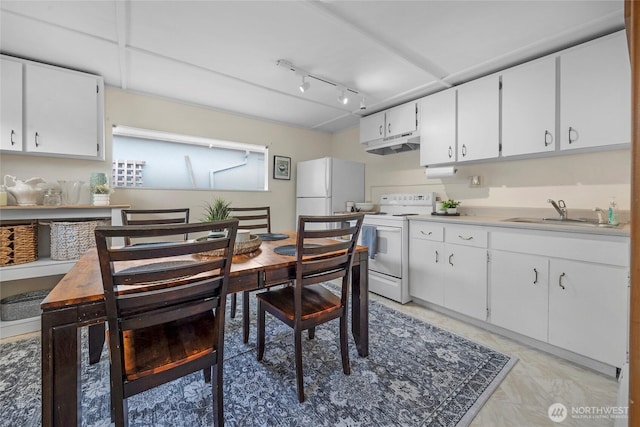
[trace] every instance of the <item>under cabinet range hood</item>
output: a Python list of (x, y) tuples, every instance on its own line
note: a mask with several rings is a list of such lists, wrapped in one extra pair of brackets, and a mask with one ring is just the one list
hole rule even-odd
[(420, 136), (415, 132), (411, 132), (409, 133), (382, 139), (371, 141), (366, 144), (366, 152), (379, 155), (386, 155), (419, 149), (420, 145)]

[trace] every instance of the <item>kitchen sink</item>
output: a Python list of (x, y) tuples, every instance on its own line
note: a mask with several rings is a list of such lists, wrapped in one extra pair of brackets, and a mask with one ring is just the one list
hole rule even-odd
[(585, 218), (568, 219), (550, 218), (538, 218), (518, 217), (501, 220), (506, 222), (529, 223), (555, 225), (563, 225), (578, 226), (591, 227), (612, 228), (616, 228), (617, 226), (609, 224), (599, 224), (597, 219)]

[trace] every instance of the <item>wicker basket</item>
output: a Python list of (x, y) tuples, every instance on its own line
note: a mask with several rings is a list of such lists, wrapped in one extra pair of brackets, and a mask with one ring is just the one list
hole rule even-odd
[(38, 241), (38, 225), (36, 221), (28, 224), (14, 224), (0, 225), (0, 266), (14, 265), (32, 262), (38, 259), (38, 251), (37, 247)]
[[(254, 251), (259, 248), (262, 242), (259, 236), (255, 235), (251, 235), (249, 240), (242, 242), (235, 242), (234, 249), (234, 255), (249, 253)], [(211, 251), (199, 254), (204, 257), (210, 256), (212, 257), (216, 257), (224, 255), (224, 249), (220, 249)], [(208, 238), (204, 237), (197, 240), (205, 240)]]
[(7, 297), (0, 300), (0, 319), (3, 321), (10, 321), (28, 318), (37, 316), (41, 314), (40, 304), (48, 294), (50, 290), (41, 290), (39, 291), (33, 291)]
[(97, 226), (106, 224), (108, 221), (96, 220), (90, 221), (64, 222), (50, 222), (51, 236), (51, 259), (56, 260), (74, 260), (79, 258), (89, 249), (95, 246), (95, 238), (94, 231)]

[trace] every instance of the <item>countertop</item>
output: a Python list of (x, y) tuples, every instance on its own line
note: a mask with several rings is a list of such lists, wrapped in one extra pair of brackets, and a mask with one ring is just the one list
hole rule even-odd
[(506, 219), (516, 217), (523, 217), (536, 218), (551, 217), (551, 215), (520, 215), (498, 216), (474, 215), (466, 215), (462, 212), (460, 216), (428, 215), (416, 215), (408, 217), (410, 221), (427, 221), (458, 224), (465, 225), (474, 225), (498, 227), (535, 230), (541, 230), (555, 232), (589, 234), (628, 237), (630, 236), (630, 223), (621, 224), (616, 227), (608, 227), (588, 226), (565, 224), (546, 224), (513, 222), (505, 221)]

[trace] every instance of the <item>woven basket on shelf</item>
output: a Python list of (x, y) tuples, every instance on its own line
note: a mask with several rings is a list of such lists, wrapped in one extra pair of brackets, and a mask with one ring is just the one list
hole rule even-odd
[(32, 262), (38, 259), (38, 252), (37, 248), (38, 238), (38, 225), (36, 221), (28, 224), (6, 224), (0, 225), (0, 266), (14, 265)]
[(37, 316), (41, 314), (40, 304), (48, 294), (50, 290), (38, 290), (24, 293), (3, 298), (0, 302), (0, 320), (5, 321), (11, 321), (33, 317)]
[(56, 222), (50, 222), (51, 236), (51, 259), (56, 260), (72, 260), (77, 259), (89, 249), (95, 246), (95, 239), (94, 230), (99, 225), (105, 225), (109, 221), (95, 220), (90, 221)]

